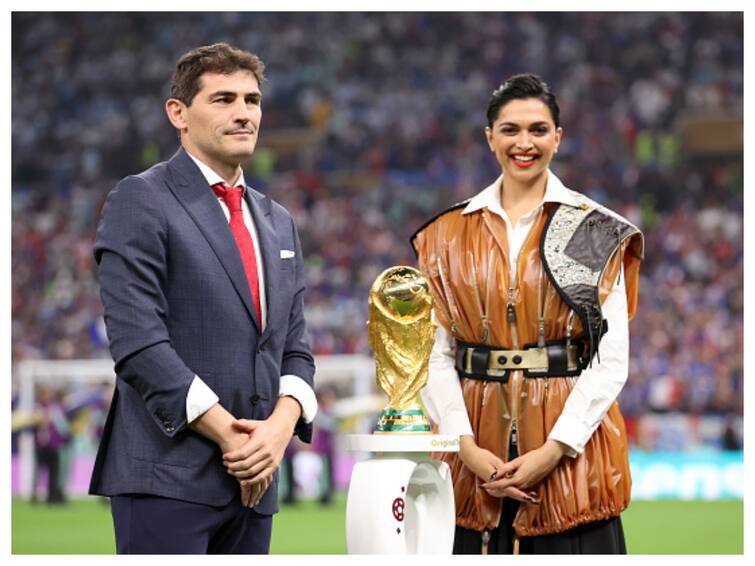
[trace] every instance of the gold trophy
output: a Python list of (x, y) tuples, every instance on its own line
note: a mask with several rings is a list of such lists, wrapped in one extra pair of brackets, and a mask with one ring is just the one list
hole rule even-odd
[(369, 342), (375, 354), (377, 383), (388, 396), (389, 400), (378, 421), (375, 433), (432, 433), (430, 422), (422, 407), (419, 392), (427, 382), (429, 357), (435, 340), (435, 323), (431, 320), (433, 300), (427, 279), (415, 268), (404, 266), (395, 266), (385, 270), (374, 282), (370, 291), (368, 331)]

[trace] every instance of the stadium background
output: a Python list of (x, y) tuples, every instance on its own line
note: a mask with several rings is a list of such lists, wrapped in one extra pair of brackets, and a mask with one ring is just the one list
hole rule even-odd
[[(482, 136), (487, 99), (495, 86), (511, 73), (529, 71), (542, 75), (558, 96), (566, 136), (552, 168), (564, 182), (627, 216), (645, 230), (647, 249), (642, 271), (638, 315), (631, 325), (630, 378), (619, 398), (630, 436), (635, 500), (625, 515), (630, 552), (742, 552), (743, 273), (743, 17), (741, 13), (466, 13), (462, 14), (270, 13), (219, 14), (13, 13), (12, 22), (12, 395), (17, 410), (21, 386), (20, 368), (30, 360), (109, 359), (91, 250), (98, 214), (107, 193), (119, 179), (172, 156), (178, 144), (162, 110), (173, 65), (180, 54), (200, 44), (227, 41), (259, 54), (267, 66), (260, 143), (245, 170), (249, 183), (287, 206), (299, 225), (307, 268), (306, 308), (310, 339), (320, 366), (333, 355), (369, 355), (364, 325), (369, 285), (386, 266), (416, 263), (407, 239), (425, 219), (450, 204), (473, 195), (498, 175)], [(13, 552), (112, 552), (109, 514), (98, 501), (77, 499), (85, 485), (110, 386), (78, 384), (71, 374), (36, 392), (58, 399), (66, 432), (59, 448), (69, 503), (58, 506), (32, 505), (19, 496), (13, 503)], [(328, 508), (309, 502), (283, 507), (273, 544), (274, 552), (343, 552), (343, 493)], [(356, 393), (375, 389), (363, 371), (343, 380), (326, 380), (338, 400), (333, 418), (339, 433), (364, 429), (371, 421), (370, 409), (354, 409)], [(298, 498), (318, 497), (318, 454), (298, 447)], [(35, 429), (33, 415), (15, 411), (13, 440), (13, 493), (21, 496), (24, 469), (18, 465), (18, 433)], [(302, 548), (294, 546), (284, 530), (313, 517), (327, 530)], [(353, 456), (340, 452), (336, 433), (335, 486), (345, 488)], [(681, 522), (678, 541), (660, 529)], [(36, 477), (42, 501), (46, 496), (44, 471)], [(94, 543), (93, 532), (103, 533), (104, 545)], [(707, 522), (706, 535), (694, 535)]]

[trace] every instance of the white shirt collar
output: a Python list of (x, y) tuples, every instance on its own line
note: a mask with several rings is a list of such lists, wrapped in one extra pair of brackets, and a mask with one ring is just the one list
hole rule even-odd
[[(205, 178), (209, 186), (212, 186), (218, 183), (225, 183), (225, 180), (211, 168), (199, 159), (192, 155), (187, 150), (187, 155), (193, 160), (198, 167)], [(242, 187), (242, 195), (246, 190), (246, 186), (243, 171), (242, 170), (238, 179), (235, 184), (235, 186)]]
[[(466, 214), (474, 212), (483, 208), (487, 208), (492, 212), (496, 213), (505, 218), (507, 217), (501, 205), (500, 192), (503, 175), (501, 175), (494, 182), (472, 198), (461, 214)], [(558, 177), (549, 169), (545, 193), (542, 201), (532, 212), (536, 210), (546, 202), (556, 202), (566, 204), (572, 206), (580, 206), (569, 189), (565, 187)]]

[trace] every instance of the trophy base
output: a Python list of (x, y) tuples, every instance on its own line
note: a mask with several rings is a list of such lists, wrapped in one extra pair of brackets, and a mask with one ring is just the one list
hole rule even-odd
[(386, 409), (381, 412), (374, 434), (389, 433), (428, 434), (432, 434), (432, 428), (426, 416), (422, 410), (416, 409), (402, 410)]

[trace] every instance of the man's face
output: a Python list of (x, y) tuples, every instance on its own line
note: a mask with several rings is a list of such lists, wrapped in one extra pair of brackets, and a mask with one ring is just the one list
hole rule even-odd
[(514, 179), (521, 182), (530, 181), (544, 174), (561, 141), (562, 129), (555, 126), (549, 108), (537, 98), (513, 99), (500, 109), (492, 128), (486, 128), (486, 136), (490, 148), (495, 154), (504, 174), (504, 178)]
[(182, 133), (182, 142), (188, 151), (210, 165), (217, 163), (235, 166), (254, 152), (261, 119), (261, 94), (257, 80), (252, 72), (245, 70), (240, 70), (228, 75), (216, 73), (204, 73), (200, 78), (200, 89), (189, 106), (181, 105), (180, 118), (181, 122), (178, 126)]

